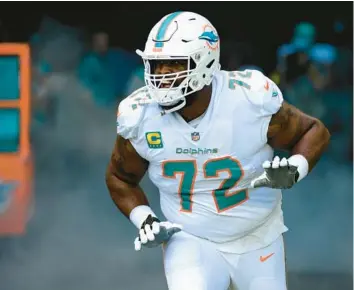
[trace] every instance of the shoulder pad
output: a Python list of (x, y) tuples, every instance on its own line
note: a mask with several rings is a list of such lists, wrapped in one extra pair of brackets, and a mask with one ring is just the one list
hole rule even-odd
[(139, 129), (139, 125), (144, 116), (146, 105), (152, 102), (152, 99), (147, 90), (146, 87), (144, 87), (134, 92), (129, 96), (120, 102), (117, 112), (117, 133), (126, 139), (136, 138)]
[(272, 115), (276, 113), (280, 108), (283, 101), (283, 97), (281, 92), (277, 85), (271, 80), (267, 77), (261, 72), (257, 70), (246, 70), (241, 72), (232, 72), (235, 78), (243, 88), (246, 94), (248, 101), (254, 105), (256, 110), (259, 114), (263, 116)]

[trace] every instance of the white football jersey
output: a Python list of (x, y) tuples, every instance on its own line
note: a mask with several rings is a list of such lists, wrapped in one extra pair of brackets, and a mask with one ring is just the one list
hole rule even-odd
[(241, 253), (267, 246), (287, 230), (283, 223), (283, 217), (281, 207), (281, 190), (267, 188), (253, 189), (249, 188), (252, 179), (263, 173), (262, 162), (273, 159), (273, 150), (267, 143), (267, 131), (271, 116), (279, 110), (284, 99), (277, 86), (260, 72), (255, 70), (247, 70), (240, 72), (231, 72), (221, 71), (216, 74), (213, 81), (211, 102), (204, 116), (195, 124), (189, 124), (176, 112), (161, 116), (161, 108), (152, 101), (145, 88), (140, 89), (120, 103), (117, 120), (117, 132), (123, 137), (130, 140), (137, 152), (149, 162), (149, 177), (159, 190), (162, 211), (170, 222), (181, 224), (186, 232), (218, 244), (220, 250), (228, 252)]

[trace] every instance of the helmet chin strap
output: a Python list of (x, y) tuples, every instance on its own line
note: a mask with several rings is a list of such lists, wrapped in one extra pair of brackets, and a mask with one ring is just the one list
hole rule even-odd
[(186, 105), (186, 98), (184, 97), (178, 101), (176, 105), (171, 107), (169, 106), (163, 106), (159, 105), (163, 108), (163, 112), (162, 110), (161, 115), (162, 117), (163, 115), (177, 111), (182, 108)]

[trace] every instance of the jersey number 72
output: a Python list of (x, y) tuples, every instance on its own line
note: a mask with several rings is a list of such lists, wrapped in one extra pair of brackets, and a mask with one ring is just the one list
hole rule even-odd
[[(239, 162), (231, 157), (227, 156), (222, 158), (211, 159), (205, 162), (203, 166), (204, 179), (218, 178), (220, 172), (225, 171), (229, 174), (229, 178), (223, 180), (218, 188), (212, 191), (213, 196), (217, 211), (220, 213), (236, 206), (248, 200), (248, 191), (247, 189), (231, 192), (231, 189), (235, 187), (243, 177), (244, 173)], [(162, 163), (163, 177), (176, 179), (178, 174), (181, 176), (178, 192), (181, 199), (181, 211), (188, 212), (192, 212), (194, 188), (195, 181), (198, 171), (197, 165), (195, 160), (180, 160), (176, 161), (166, 161)]]

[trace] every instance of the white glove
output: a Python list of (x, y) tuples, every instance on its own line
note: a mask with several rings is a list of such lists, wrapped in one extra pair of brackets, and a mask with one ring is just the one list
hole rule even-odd
[(298, 181), (299, 177), (298, 166), (293, 165), (289, 164), (289, 159), (283, 158), (282, 157), (282, 161), (277, 155), (272, 161), (266, 161), (263, 163), (264, 173), (258, 177), (251, 181), (251, 188), (266, 187), (281, 189), (286, 189), (290, 188)]
[(179, 232), (183, 229), (181, 225), (171, 223), (167, 221), (163, 222), (156, 218), (151, 215), (149, 215), (143, 223), (140, 230), (137, 238), (135, 239), (134, 243), (136, 251), (141, 251), (142, 245), (149, 248), (158, 246), (163, 243), (168, 241), (174, 234)]

